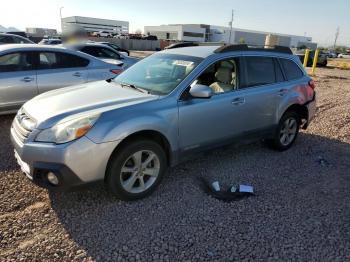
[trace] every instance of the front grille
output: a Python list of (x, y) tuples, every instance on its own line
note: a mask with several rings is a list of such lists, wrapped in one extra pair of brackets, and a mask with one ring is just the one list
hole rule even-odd
[(33, 130), (35, 126), (35, 121), (33, 120), (24, 113), (19, 112), (14, 119), (12, 127), (16, 136), (23, 142), (24, 142), (27, 137), (28, 139), (28, 137)]

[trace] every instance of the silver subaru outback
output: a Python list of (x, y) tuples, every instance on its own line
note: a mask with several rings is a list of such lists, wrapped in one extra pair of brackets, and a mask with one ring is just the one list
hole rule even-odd
[(269, 146), (281, 151), (288, 149), (296, 139), (300, 128), (307, 128), (315, 113), (315, 83), (305, 72), (298, 58), (287, 48), (277, 47), (269, 49), (251, 48), (245, 45), (227, 45), (225, 46), (201, 46), (173, 47), (145, 58), (131, 67), (111, 81), (102, 81), (69, 87), (44, 93), (25, 103), (16, 116), (11, 127), (11, 135), (17, 160), (27, 177), (40, 185), (52, 188), (67, 188), (103, 179), (109, 189), (118, 197), (125, 200), (139, 199), (151, 193), (157, 187), (168, 168), (201, 151), (239, 140), (252, 139), (264, 139)]

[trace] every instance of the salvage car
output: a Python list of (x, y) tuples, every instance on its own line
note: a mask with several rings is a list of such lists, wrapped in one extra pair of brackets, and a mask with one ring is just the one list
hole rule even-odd
[(114, 63), (113, 64), (104, 62), (89, 55), (59, 47), (25, 44), (18, 44), (14, 45), (0, 45), (0, 114), (7, 114), (16, 112), (26, 101), (41, 93), (51, 90), (68, 86), (99, 80), (111, 79), (123, 70), (121, 66)]
[(251, 48), (245, 45), (228, 45), (226, 46), (193, 46), (181, 48), (174, 47), (154, 54), (138, 62), (111, 81), (102, 81), (75, 86), (44, 93), (27, 102), (19, 111), (14, 119), (11, 129), (11, 137), (15, 150), (15, 156), (24, 173), (37, 184), (52, 189), (63, 189), (96, 181), (102, 180), (113, 194), (124, 200), (133, 200), (142, 198), (154, 191), (161, 181), (167, 169), (202, 151), (237, 141), (256, 139), (264, 139), (269, 146), (280, 151), (288, 150), (296, 140), (300, 128), (306, 129), (314, 117), (316, 105), (315, 83), (307, 74), (298, 58), (294, 56), (289, 48), (282, 47), (268, 48)]

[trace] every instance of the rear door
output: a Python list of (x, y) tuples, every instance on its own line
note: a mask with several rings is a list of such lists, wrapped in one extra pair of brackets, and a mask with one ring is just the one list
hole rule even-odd
[(87, 80), (87, 76), (88, 72), (87, 67), (89, 63), (89, 60), (75, 55), (62, 52), (43, 51), (37, 53), (38, 66), (37, 73), (37, 80), (39, 92), (40, 93), (55, 89), (73, 85), (85, 83)]
[(243, 57), (244, 71), (245, 69), (243, 82), (238, 91), (245, 100), (244, 109), (244, 117), (249, 120), (244, 122), (244, 131), (250, 133), (267, 131), (271, 131), (275, 124), (275, 113), (277, 109), (280, 98), (287, 90), (283, 89), (283, 84), (281, 84), (284, 80), (283, 75), (275, 58), (263, 56), (247, 56)]
[(23, 103), (37, 95), (38, 91), (37, 88), (37, 81), (36, 72), (33, 63), (33, 54), (30, 52), (14, 52), (0, 55), (0, 111), (4, 111), (13, 110), (19, 108)]

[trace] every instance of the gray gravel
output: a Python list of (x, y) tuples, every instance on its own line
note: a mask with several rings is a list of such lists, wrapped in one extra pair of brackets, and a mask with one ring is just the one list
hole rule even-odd
[[(105, 192), (102, 184), (77, 192), (51, 193), (32, 184), (21, 174), (14, 160), (9, 138), (9, 129), (12, 116), (0, 117), (0, 198), (0, 260), (5, 261), (37, 260), (56, 261), (186, 261), (350, 261), (350, 72), (333, 69), (319, 69), (317, 78), (318, 106), (317, 117), (308, 130), (301, 133), (295, 146), (286, 152), (280, 153), (269, 150), (260, 143), (236, 147), (225, 148), (210, 152), (170, 170), (158, 190), (149, 198), (131, 203), (121, 202)], [(237, 202), (225, 203), (207, 196), (199, 187), (198, 176), (217, 180), (227, 186), (233, 183), (251, 183), (256, 189), (257, 195)]]

